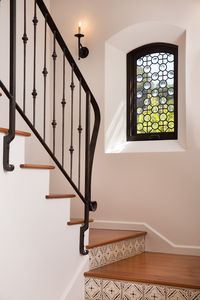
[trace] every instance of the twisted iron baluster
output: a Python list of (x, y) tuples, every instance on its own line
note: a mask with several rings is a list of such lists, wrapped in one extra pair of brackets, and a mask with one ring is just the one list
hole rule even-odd
[(46, 139), (46, 97), (47, 81), (48, 70), (47, 69), (47, 15), (45, 16), (45, 20), (44, 39), (44, 64), (43, 73), (42, 71), (44, 78), (44, 103), (43, 122), (43, 134), (44, 142)]
[(71, 90), (71, 142), (69, 150), (70, 154), (70, 178), (72, 178), (73, 170), (73, 154), (74, 150), (73, 141), (73, 127), (74, 111), (74, 87), (75, 89), (74, 80), (74, 64), (72, 64), (71, 73), (71, 82), (70, 86)]
[(53, 52), (52, 56), (53, 60), (53, 118), (52, 122), (53, 134), (53, 153), (55, 156), (55, 136), (57, 123), (56, 120), (56, 109), (55, 105), (56, 95), (56, 61), (57, 57), (56, 48), (56, 32), (54, 32), (53, 47)]
[(62, 167), (64, 167), (64, 152), (65, 136), (65, 107), (66, 103), (65, 94), (65, 52), (63, 52), (63, 96), (61, 104), (62, 104)]
[(36, 45), (37, 39), (36, 41), (37, 35), (37, 23), (38, 25), (37, 13), (36, 0), (34, 2), (34, 16), (33, 20), (34, 30), (34, 47), (33, 70), (33, 89), (32, 93), (33, 99), (33, 125), (35, 128), (35, 118), (36, 100), (37, 95), (36, 84)]
[(24, 49), (24, 53), (23, 70), (23, 111), (25, 114), (26, 108), (26, 52), (27, 52), (26, 50), (28, 39), (26, 27), (26, 0), (24, 0), (24, 31), (22, 39), (23, 41)]

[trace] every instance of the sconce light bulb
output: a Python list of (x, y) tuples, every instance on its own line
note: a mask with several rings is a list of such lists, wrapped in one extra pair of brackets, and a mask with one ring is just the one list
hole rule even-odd
[(80, 21), (78, 24), (78, 34), (82, 33), (81, 32), (81, 27), (82, 23)]

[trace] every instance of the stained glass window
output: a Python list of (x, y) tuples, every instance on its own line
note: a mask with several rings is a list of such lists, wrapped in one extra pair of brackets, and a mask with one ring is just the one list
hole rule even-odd
[(177, 74), (178, 47), (171, 44), (159, 43), (153, 43), (136, 49), (127, 54), (127, 136), (127, 140), (167, 139), (177, 139)]

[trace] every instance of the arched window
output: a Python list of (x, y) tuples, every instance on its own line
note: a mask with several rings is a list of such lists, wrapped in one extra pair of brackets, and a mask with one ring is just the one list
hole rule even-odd
[(154, 140), (177, 139), (177, 111), (178, 107), (177, 103), (178, 91), (178, 46), (172, 44), (162, 43), (153, 43), (135, 49), (127, 54), (127, 141), (142, 140)]

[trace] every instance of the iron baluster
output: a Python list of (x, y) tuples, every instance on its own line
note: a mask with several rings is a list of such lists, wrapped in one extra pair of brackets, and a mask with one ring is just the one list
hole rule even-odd
[(37, 26), (38, 22), (37, 13), (36, 0), (34, 2), (34, 15), (33, 19), (34, 33), (34, 46), (33, 63), (33, 89), (32, 93), (33, 99), (33, 125), (35, 128), (35, 120), (36, 100), (37, 95), (36, 84), (36, 54), (37, 32)]
[(78, 146), (78, 187), (80, 191), (80, 185), (81, 169), (81, 136), (83, 128), (82, 127), (82, 117), (81, 112), (82, 100), (82, 96), (81, 92), (82, 88), (81, 82), (82, 84), (82, 80), (80, 78), (79, 85), (79, 121), (78, 130), (77, 128), (79, 137)]
[(53, 45), (53, 52), (52, 56), (53, 60), (53, 118), (52, 122), (53, 134), (53, 153), (55, 156), (55, 138), (57, 122), (56, 121), (56, 107), (55, 103), (56, 99), (56, 61), (57, 57), (56, 48), (56, 32), (54, 32)]
[(74, 150), (73, 141), (73, 129), (74, 123), (73, 125), (74, 115), (74, 87), (75, 89), (74, 80), (74, 65), (72, 65), (71, 72), (71, 82), (70, 86), (71, 90), (71, 137), (70, 139), (71, 141), (69, 150), (70, 154), (70, 178), (72, 178), (73, 170), (73, 154)]
[(63, 52), (63, 96), (61, 104), (62, 104), (62, 167), (64, 167), (64, 153), (65, 137), (65, 108), (66, 104), (65, 93), (65, 52)]
[(28, 40), (27, 31), (26, 26), (27, 28), (27, 19), (26, 4), (26, 0), (24, 0), (24, 31), (22, 39), (23, 40), (24, 52), (23, 70), (23, 108), (24, 114), (26, 111), (26, 60), (27, 44)]
[(47, 16), (46, 14), (45, 21), (44, 38), (44, 66), (43, 70), (44, 84), (44, 104), (43, 123), (43, 134), (44, 142), (46, 139), (46, 97), (47, 81), (48, 70), (47, 69)]

